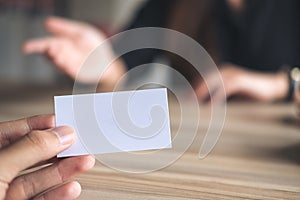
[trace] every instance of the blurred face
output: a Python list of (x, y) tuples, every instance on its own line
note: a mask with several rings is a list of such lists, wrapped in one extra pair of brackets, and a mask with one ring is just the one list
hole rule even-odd
[(244, 0), (227, 0), (228, 5), (232, 8), (233, 11), (237, 12), (241, 12), (243, 10), (244, 4)]

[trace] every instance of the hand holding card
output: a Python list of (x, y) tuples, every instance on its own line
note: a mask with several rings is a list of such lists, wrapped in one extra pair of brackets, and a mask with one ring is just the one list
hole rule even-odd
[(77, 134), (77, 138), (74, 144), (68, 149), (57, 156), (59, 157), (76, 156), (90, 154), (97, 154), (146, 150), (166, 148), (171, 148), (171, 143), (169, 114), (167, 96), (167, 89), (160, 89), (142, 90), (121, 92), (90, 94), (79, 95), (59, 96), (55, 97), (56, 126), (68, 125), (74, 128)]

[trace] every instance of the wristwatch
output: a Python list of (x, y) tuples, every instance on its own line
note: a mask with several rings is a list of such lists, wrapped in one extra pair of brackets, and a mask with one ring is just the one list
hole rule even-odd
[(300, 80), (300, 68), (297, 66), (294, 67), (290, 70), (288, 75), (289, 77), (289, 89), (287, 97), (287, 100), (291, 100), (293, 97), (296, 82), (299, 82)]

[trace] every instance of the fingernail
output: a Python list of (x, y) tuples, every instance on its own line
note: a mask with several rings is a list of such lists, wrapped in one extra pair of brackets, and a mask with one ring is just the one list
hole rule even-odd
[(75, 134), (74, 130), (70, 127), (66, 126), (60, 126), (62, 127), (57, 127), (51, 130), (57, 135), (57, 136), (59, 139), (61, 143), (62, 144), (64, 145), (69, 144), (73, 142), (75, 138)]

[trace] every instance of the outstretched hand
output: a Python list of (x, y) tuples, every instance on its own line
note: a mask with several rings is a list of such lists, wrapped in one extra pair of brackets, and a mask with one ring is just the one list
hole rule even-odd
[[(52, 36), (28, 40), (23, 46), (23, 52), (27, 54), (36, 53), (40, 53), (48, 56), (55, 66), (73, 79), (78, 78), (80, 82), (87, 83), (94, 83), (99, 80), (89, 76), (83, 76), (77, 77), (80, 68), (85, 60), (92, 51), (106, 39), (105, 35), (99, 30), (87, 23), (56, 17), (49, 17), (45, 22), (45, 26), (46, 30), (53, 34)], [(104, 85), (113, 86), (124, 73), (124, 67), (121, 61), (117, 61), (109, 67), (102, 76), (101, 80)], [(114, 54), (111, 46), (107, 46), (105, 51), (102, 56), (101, 54), (99, 59), (106, 59)]]

